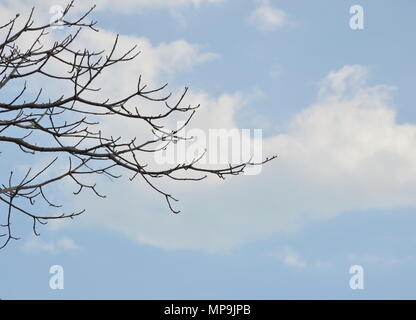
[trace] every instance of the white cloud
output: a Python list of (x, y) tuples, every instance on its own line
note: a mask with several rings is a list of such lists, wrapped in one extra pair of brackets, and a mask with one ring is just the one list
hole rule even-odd
[(286, 13), (282, 10), (271, 6), (268, 2), (264, 2), (264, 3), (255, 9), (249, 16), (248, 21), (257, 28), (263, 31), (273, 31), (287, 24), (288, 22), (288, 17)]
[[(278, 154), (278, 159), (264, 167), (261, 176), (235, 177), (224, 182), (179, 184), (163, 183), (164, 188), (173, 192), (181, 201), (179, 205), (184, 213), (179, 215), (169, 214), (162, 198), (148, 190), (142, 183), (121, 181), (104, 187), (112, 200), (100, 201), (91, 200), (90, 196), (84, 200), (89, 212), (82, 218), (83, 223), (98, 225), (121, 232), (135, 241), (165, 248), (183, 248), (215, 251), (228, 249), (250, 241), (263, 238), (277, 232), (291, 232), (304, 225), (310, 220), (330, 218), (348, 211), (371, 208), (386, 209), (399, 206), (415, 206), (416, 174), (416, 125), (397, 123), (390, 99), (392, 88), (384, 86), (368, 86), (366, 82), (366, 68), (359, 66), (347, 66), (329, 74), (321, 85), (319, 98), (315, 103), (294, 116), (286, 132), (264, 140), (264, 154)], [(235, 128), (234, 114), (245, 98), (241, 94), (220, 96), (216, 100), (205, 93), (193, 96), (204, 105), (195, 119), (195, 126), (206, 128)]]
[[(98, 79), (97, 83), (105, 93), (125, 94), (134, 90), (139, 75), (143, 75), (143, 81), (150, 86), (160, 85), (165, 83), (164, 76), (188, 70), (199, 64), (218, 58), (218, 54), (211, 52), (205, 52), (201, 50), (201, 46), (197, 44), (192, 44), (183, 40), (176, 40), (169, 42), (164, 42), (157, 44), (153, 44), (148, 38), (142, 37), (120, 35), (116, 55), (121, 54), (129, 50), (132, 46), (137, 45), (141, 53), (132, 63), (122, 63), (118, 64), (108, 72)], [(107, 49), (111, 48), (115, 38), (116, 34), (112, 32), (101, 29), (99, 33), (84, 32), (78, 40), (77, 47), (82, 48), (86, 47), (98, 50)], [(117, 79), (117, 83), (115, 86), (113, 79)]]
[(80, 248), (71, 237), (64, 236), (55, 241), (45, 241), (38, 237), (33, 237), (25, 241), (23, 248), (26, 252), (35, 253), (46, 253), (55, 254), (68, 251), (75, 251), (80, 249)]

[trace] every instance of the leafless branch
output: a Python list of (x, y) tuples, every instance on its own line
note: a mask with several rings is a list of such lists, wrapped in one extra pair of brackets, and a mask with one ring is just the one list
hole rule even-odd
[[(12, 144), (19, 147), (21, 151), (34, 157), (40, 154), (52, 154), (56, 157), (37, 171), (31, 168), (18, 180), (12, 171), (6, 181), (0, 182), (0, 201), (4, 206), (4, 222), (0, 227), (0, 235), (4, 240), (0, 245), (2, 249), (12, 240), (17, 239), (11, 230), (13, 213), (23, 214), (33, 220), (33, 233), (38, 235), (37, 226), (53, 219), (72, 219), (84, 211), (59, 213), (55, 215), (35, 214), (32, 209), (37, 198), (41, 199), (49, 206), (59, 211), (61, 206), (52, 202), (48, 197), (47, 187), (60, 181), (68, 179), (78, 187), (72, 192), (76, 195), (85, 190), (89, 190), (99, 197), (106, 197), (97, 190), (96, 184), (84, 182), (83, 176), (103, 175), (113, 178), (121, 177), (113, 170), (122, 169), (131, 174), (131, 180), (139, 176), (154, 190), (164, 198), (170, 210), (175, 213), (180, 212), (172, 206), (178, 200), (156, 184), (155, 179), (163, 177), (174, 180), (186, 180), (199, 181), (210, 175), (215, 175), (221, 178), (242, 173), (247, 166), (257, 164), (248, 162), (217, 169), (206, 168), (198, 165), (198, 159), (166, 169), (149, 169), (142, 161), (141, 154), (161, 151), (160, 144), (165, 143), (164, 148), (173, 141), (181, 139), (180, 130), (168, 130), (161, 123), (162, 119), (167, 119), (176, 113), (187, 114), (184, 126), (189, 123), (199, 106), (183, 106), (183, 101), (188, 89), (187, 87), (175, 103), (170, 104), (171, 94), (164, 94), (167, 85), (151, 89), (146, 86), (139, 75), (137, 85), (131, 93), (116, 101), (95, 101), (87, 98), (85, 93), (100, 90), (93, 87), (96, 79), (110, 66), (135, 59), (140, 53), (135, 46), (118, 56), (115, 54), (119, 39), (118, 35), (107, 55), (102, 52), (76, 51), (71, 47), (82, 29), (90, 29), (96, 31), (95, 22), (86, 21), (93, 8), (80, 17), (72, 21), (67, 17), (73, 5), (73, 1), (64, 9), (61, 27), (75, 29), (69, 35), (49, 46), (45, 46), (42, 41), (52, 26), (49, 24), (37, 26), (33, 20), (34, 8), (30, 13), (28, 18), (20, 29), (16, 29), (16, 22), (22, 18), (18, 15), (0, 26), (0, 31), (6, 34), (0, 45), (0, 92), (19, 79), (24, 81), (23, 86), (10, 101), (0, 101), (0, 145)], [(120, 137), (107, 136), (100, 130), (96, 129), (99, 123), (96, 119), (101, 117), (128, 118), (143, 122), (154, 134), (155, 139), (139, 142), (134, 139), (126, 142)], [(69, 83), (73, 89), (69, 95), (64, 95), (54, 100), (44, 100), (42, 88), (30, 101), (21, 101), (26, 94), (30, 78), (35, 75), (54, 81)], [(163, 106), (165, 111), (157, 114), (145, 115), (132, 101), (138, 97)], [(59, 74), (48, 71), (47, 66), (54, 60), (65, 65), (70, 71)], [(17, 42), (24, 34), (31, 34), (33, 41), (24, 51)], [(61, 158), (68, 160), (67, 168), (57, 175), (52, 169)], [(192, 171), (197, 177), (189, 176)], [(273, 157), (261, 163), (269, 162)]]

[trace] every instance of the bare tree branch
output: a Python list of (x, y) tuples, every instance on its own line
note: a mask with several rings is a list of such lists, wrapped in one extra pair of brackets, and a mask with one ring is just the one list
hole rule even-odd
[[(0, 145), (12, 144), (19, 147), (21, 151), (32, 156), (43, 154), (52, 154), (56, 157), (37, 171), (30, 168), (21, 179), (15, 178), (14, 171), (10, 173), (7, 181), (0, 182), (0, 200), (5, 209), (0, 215), (5, 221), (0, 227), (0, 237), (5, 239), (0, 245), (2, 249), (12, 240), (18, 239), (13, 233), (11, 226), (14, 213), (22, 214), (33, 220), (33, 232), (38, 236), (37, 225), (55, 219), (71, 219), (84, 212), (60, 213), (55, 215), (35, 214), (32, 210), (37, 198), (42, 200), (49, 206), (59, 210), (60, 206), (47, 198), (47, 187), (65, 179), (72, 181), (78, 188), (73, 192), (75, 196), (87, 188), (99, 197), (106, 197), (96, 189), (96, 184), (85, 183), (83, 177), (103, 175), (113, 178), (119, 178), (114, 169), (122, 169), (132, 174), (130, 180), (138, 176), (165, 199), (170, 210), (175, 213), (180, 213), (172, 205), (178, 200), (155, 184), (154, 180), (163, 177), (174, 180), (182, 180), (201, 181), (209, 175), (215, 175), (221, 178), (242, 173), (247, 166), (266, 163), (275, 157), (268, 158), (260, 163), (247, 162), (216, 169), (206, 168), (198, 165), (199, 158), (189, 163), (180, 164), (167, 169), (148, 169), (141, 156), (145, 153), (159, 152), (169, 144), (185, 137), (180, 137), (180, 131), (189, 123), (199, 106), (183, 106), (183, 100), (189, 88), (186, 88), (174, 104), (170, 104), (171, 94), (164, 94), (167, 85), (151, 89), (141, 82), (143, 77), (139, 76), (136, 88), (131, 93), (116, 101), (95, 101), (87, 98), (85, 93), (101, 90), (93, 87), (96, 79), (110, 66), (135, 59), (140, 53), (135, 45), (119, 56), (115, 55), (119, 37), (115, 38), (114, 43), (107, 55), (102, 52), (76, 51), (71, 47), (82, 29), (90, 29), (96, 31), (95, 22), (88, 22), (87, 19), (93, 8), (74, 21), (68, 20), (68, 14), (73, 6), (73, 1), (64, 10), (61, 22), (62, 27), (75, 29), (69, 35), (49, 46), (44, 46), (42, 41), (48, 33), (51, 24), (37, 26), (33, 20), (34, 8), (30, 13), (28, 18), (20, 29), (16, 29), (16, 23), (20, 18), (20, 14), (0, 26), (0, 31), (6, 34), (0, 45), (0, 92), (17, 80), (24, 80), (23, 88), (9, 101), (0, 101)], [(154, 134), (154, 138), (140, 143), (135, 139), (125, 142), (122, 137), (114, 138), (97, 129), (99, 117), (127, 118), (143, 122)], [(41, 76), (52, 81), (70, 83), (73, 91), (54, 100), (42, 101), (43, 89), (29, 101), (22, 101), (28, 87), (28, 82), (33, 75)], [(146, 115), (133, 103), (133, 99), (138, 97), (163, 106), (166, 111), (156, 114)], [(159, 121), (172, 117), (176, 113), (187, 114), (185, 123), (182, 128), (175, 130), (167, 130)], [(56, 61), (68, 67), (70, 71), (60, 74), (53, 73), (46, 68), (52, 61)], [(33, 41), (25, 51), (17, 44), (24, 34), (33, 34)], [(58, 160), (63, 158), (68, 160), (67, 168), (58, 174), (51, 170)], [(193, 172), (199, 175), (195, 177), (188, 174)]]

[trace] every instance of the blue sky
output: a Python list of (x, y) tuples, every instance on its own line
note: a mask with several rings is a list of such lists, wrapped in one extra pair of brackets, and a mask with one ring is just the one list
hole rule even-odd
[[(349, 298), (415, 298), (416, 236), (414, 232), (416, 199), (416, 117), (414, 97), (416, 46), (411, 39), (416, 26), (414, 15), (416, 4), (411, 0), (317, 1), (203, 1), (163, 1), (125, 0), (116, 6), (110, 1), (96, 1), (97, 9), (93, 14), (101, 31), (99, 35), (81, 37), (81, 44), (104, 45), (118, 32), (126, 45), (136, 41), (143, 53), (133, 65), (120, 69), (118, 84), (109, 81), (107, 89), (122, 92), (139, 71), (152, 83), (169, 82), (171, 88), (191, 87), (190, 101), (199, 101), (204, 109), (195, 121), (195, 128), (229, 127), (262, 128), (264, 135), (264, 153), (279, 155), (278, 159), (264, 167), (260, 175), (235, 177), (224, 182), (212, 181), (189, 185), (166, 184), (180, 200), (181, 216), (170, 215), (162, 198), (138, 183), (130, 183), (127, 178), (111, 183), (100, 181), (109, 196), (107, 200), (96, 199), (88, 193), (74, 199), (66, 185), (53, 189), (52, 196), (63, 198), (65, 204), (86, 207), (87, 213), (74, 221), (47, 226), (41, 230), (42, 237), (34, 239), (30, 233), (30, 220), (15, 218), (22, 240), (14, 242), (0, 252), (0, 298), (41, 298), (214, 299)], [(0, 4), (2, 21), (20, 9), (38, 5), (39, 19), (48, 19), (50, 6), (61, 1), (4, 1)], [(49, 267), (56, 264), (63, 266), (65, 273), (65, 290), (49, 289)], [(365, 272), (365, 290), (353, 290), (349, 288), (350, 265), (363, 265)], [(357, 4), (364, 6), (365, 30), (351, 30), (349, 8)], [(11, 167), (10, 159), (1, 154), (2, 167)], [(23, 167), (34, 160), (21, 157)], [(121, 129), (124, 124), (113, 124), (113, 130)], [(131, 128), (123, 128), (128, 134), (135, 131)]]

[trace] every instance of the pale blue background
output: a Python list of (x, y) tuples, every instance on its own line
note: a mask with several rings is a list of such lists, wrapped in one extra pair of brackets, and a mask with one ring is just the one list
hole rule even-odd
[[(416, 219), (414, 207), (363, 213), (353, 212), (328, 220), (310, 223), (297, 233), (289, 235), (277, 235), (239, 247), (226, 253), (203, 253), (187, 250), (165, 250), (134, 243), (118, 234), (103, 230), (87, 229), (69, 229), (64, 232), (82, 246), (82, 250), (53, 254), (24, 252), (20, 242), (14, 242), (0, 253), (0, 298), (60, 298), (207, 299), (352, 298), (416, 298), (416, 258), (407, 263), (387, 266), (362, 262), (365, 269), (365, 291), (353, 291), (348, 287), (350, 262), (345, 257), (351, 252), (396, 257), (414, 256), (416, 245)], [(345, 0), (283, 1), (272, 2), (289, 14), (298, 25), (280, 29), (275, 32), (260, 32), (248, 24), (246, 18), (259, 2), (246, 0), (225, 2), (219, 6), (188, 7), (175, 9), (184, 17), (185, 24), (178, 23), (171, 11), (160, 9), (147, 9), (132, 16), (100, 11), (94, 14), (100, 25), (117, 32), (148, 37), (155, 43), (179, 39), (205, 44), (206, 48), (220, 54), (222, 58), (180, 74), (174, 81), (215, 93), (260, 89), (268, 94), (256, 108), (258, 112), (271, 120), (271, 125), (264, 128), (266, 134), (272, 134), (275, 126), (286, 123), (290, 116), (314, 100), (316, 93), (316, 82), (329, 72), (350, 63), (371, 66), (370, 82), (397, 86), (394, 99), (399, 122), (415, 123), (416, 45), (413, 37), (416, 27), (416, 2), (409, 0), (391, 1), (383, 0), (349, 1)], [(292, 247), (303, 257), (321, 257), (330, 259), (333, 263), (329, 268), (291, 268), (268, 256), (267, 252), (282, 246)], [(354, 4), (363, 4), (366, 14), (366, 28), (362, 31), (353, 31), (348, 27), (349, 7)], [(64, 265), (65, 271), (65, 291), (53, 291), (48, 287), (49, 267), (54, 264)], [(270, 65), (280, 64), (285, 77), (270, 78)], [(243, 112), (239, 120), (243, 126), (248, 121)]]

